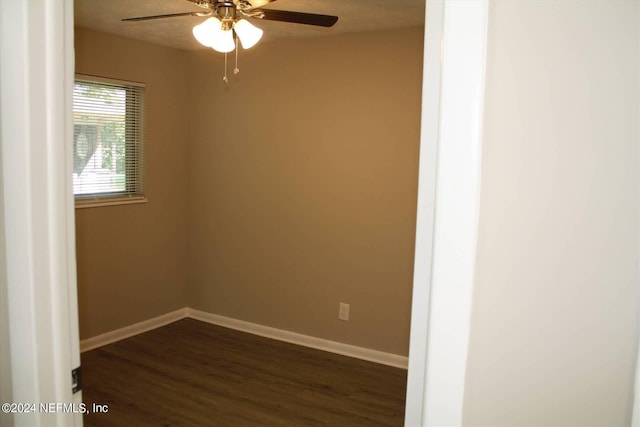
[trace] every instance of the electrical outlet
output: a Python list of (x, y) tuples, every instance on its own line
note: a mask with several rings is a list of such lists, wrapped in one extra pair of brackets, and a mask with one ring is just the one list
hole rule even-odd
[(341, 320), (348, 321), (349, 319), (350, 305), (346, 303), (341, 302), (339, 305), (339, 319)]

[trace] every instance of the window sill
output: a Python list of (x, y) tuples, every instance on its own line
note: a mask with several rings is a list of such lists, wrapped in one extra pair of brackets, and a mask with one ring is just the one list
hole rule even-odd
[(121, 197), (119, 198), (98, 198), (76, 199), (75, 202), (75, 209), (89, 208), (120, 205), (135, 204), (146, 203), (149, 201), (144, 197)]

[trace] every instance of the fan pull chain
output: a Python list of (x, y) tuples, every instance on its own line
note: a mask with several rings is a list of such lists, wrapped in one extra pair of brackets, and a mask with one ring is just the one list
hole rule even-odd
[(227, 54), (225, 51), (224, 58), (225, 56), (225, 61), (224, 74), (223, 81), (226, 83), (228, 83), (227, 70)]
[(236, 37), (235, 40), (235, 45), (236, 43), (235, 50), (235, 67), (233, 71), (234, 75), (236, 75), (237, 76), (240, 71), (238, 67), (238, 52), (239, 48), (238, 41), (238, 37)]

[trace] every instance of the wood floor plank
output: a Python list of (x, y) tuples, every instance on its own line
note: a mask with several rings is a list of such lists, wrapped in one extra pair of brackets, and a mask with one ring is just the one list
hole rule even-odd
[(406, 383), (406, 370), (399, 369), (260, 337), (190, 319), (184, 319), (158, 329), (121, 341), (82, 354), (83, 378), (83, 402), (109, 405), (109, 412), (105, 414), (94, 413), (84, 416), (85, 426), (105, 427), (112, 426), (219, 426), (224, 427), (261, 426), (403, 426)]

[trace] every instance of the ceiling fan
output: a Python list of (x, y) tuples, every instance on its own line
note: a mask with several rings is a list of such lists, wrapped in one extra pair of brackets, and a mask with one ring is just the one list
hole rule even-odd
[(122, 21), (137, 21), (157, 19), (187, 16), (203, 17), (208, 16), (217, 16), (222, 20), (223, 18), (232, 19), (239, 15), (244, 17), (312, 25), (326, 27), (332, 27), (337, 21), (339, 17), (328, 15), (306, 13), (289, 11), (266, 9), (258, 9), (275, 0), (186, 0), (205, 10), (202, 12), (188, 12), (149, 16), (122, 19)]
[(236, 66), (233, 73), (237, 75), (239, 71), (237, 65), (238, 39), (245, 50), (253, 46), (262, 38), (263, 30), (250, 23), (246, 18), (253, 19), (277, 21), (325, 27), (332, 27), (338, 20), (338, 16), (269, 9), (262, 9), (260, 7), (277, 0), (186, 0), (205, 10), (196, 12), (187, 12), (129, 18), (122, 19), (122, 21), (140, 21), (189, 16), (196, 17), (208, 17), (208, 19), (193, 28), (193, 34), (198, 42), (217, 51), (225, 53), (225, 73), (223, 80), (228, 83), (226, 72), (227, 53), (236, 50)]

